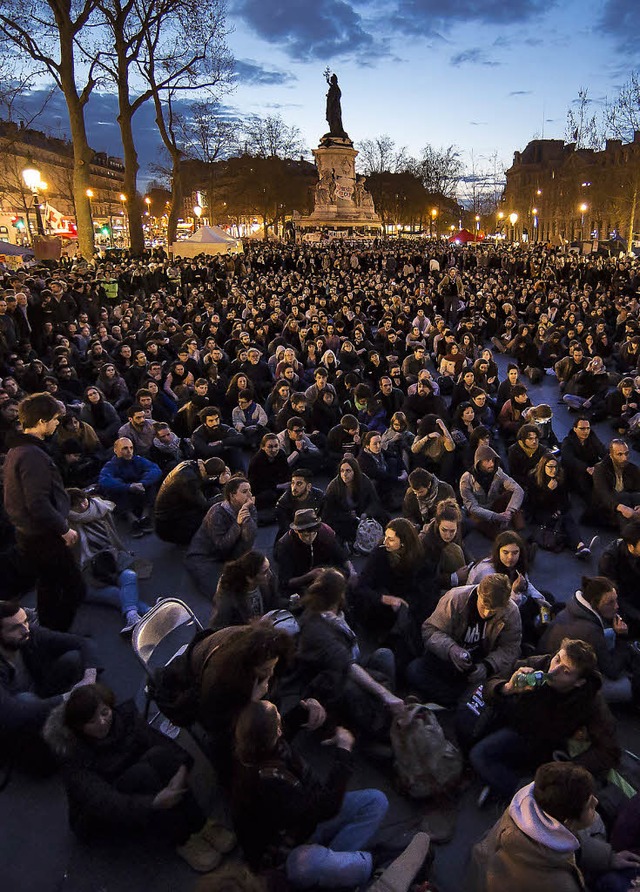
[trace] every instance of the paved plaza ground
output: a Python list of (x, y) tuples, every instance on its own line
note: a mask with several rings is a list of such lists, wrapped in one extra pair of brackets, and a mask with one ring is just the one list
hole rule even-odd
[[(65, 796), (60, 779), (32, 780), (15, 773), (0, 799), (0, 888), (9, 892), (141, 892), (180, 892), (194, 888), (195, 874), (170, 851), (141, 846), (133, 839), (119, 846), (103, 845), (89, 848), (77, 841), (68, 829)], [(97, 640), (105, 667), (103, 680), (113, 687), (119, 699), (141, 696), (142, 672), (128, 642), (120, 636), (121, 618), (115, 611), (95, 606), (82, 607), (73, 631), (92, 634)], [(482, 811), (475, 806), (480, 784), (475, 780), (461, 796), (456, 831), (451, 844), (437, 847), (433, 878), (441, 892), (461, 892), (464, 888), (463, 876), (471, 846), (497, 818), (501, 808), (488, 804)], [(196, 593), (183, 563), (184, 550), (150, 536), (129, 543), (141, 555), (153, 561), (152, 579), (141, 583), (142, 598), (152, 604), (156, 597), (175, 595), (187, 601), (204, 623), (210, 612), (210, 604)], [(588, 566), (580, 563), (568, 551), (558, 556), (539, 551), (530, 575), (538, 588), (549, 590), (564, 602), (576, 588), (582, 571), (595, 573), (599, 549)], [(386, 824), (387, 833), (408, 841), (424, 809), (419, 803), (409, 802), (396, 794), (389, 776), (362, 759), (352, 786), (376, 786), (387, 792), (391, 805)], [(572, 425), (567, 409), (556, 405), (557, 389), (555, 378), (546, 378), (541, 385), (530, 387), (533, 403), (548, 402), (555, 412), (554, 427), (561, 440)], [(640, 750), (639, 720), (628, 712), (617, 712), (622, 744), (634, 750)], [(256, 546), (270, 554), (275, 528), (261, 528)], [(486, 555), (489, 544), (474, 535), (468, 541), (476, 558)], [(607, 441), (613, 436), (608, 424), (596, 426), (602, 439)], [(507, 364), (500, 358), (501, 376)], [(604, 534), (600, 549), (611, 537)], [(33, 595), (23, 603), (33, 604)], [(632, 452), (632, 461), (640, 458)]]

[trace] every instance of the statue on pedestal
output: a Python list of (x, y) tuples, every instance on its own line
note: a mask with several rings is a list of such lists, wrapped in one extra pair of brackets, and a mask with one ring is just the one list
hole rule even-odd
[(345, 139), (349, 138), (343, 127), (342, 121), (341, 98), (341, 91), (339, 87), (337, 75), (334, 73), (330, 75), (328, 68), (324, 73), (329, 87), (327, 94), (326, 113), (326, 119), (329, 125), (329, 135)]

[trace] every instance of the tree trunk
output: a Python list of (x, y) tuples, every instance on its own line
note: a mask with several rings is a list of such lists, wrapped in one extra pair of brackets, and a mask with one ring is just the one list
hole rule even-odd
[(632, 189), (633, 187), (630, 213), (628, 225), (629, 226), (627, 252), (628, 256), (633, 256), (633, 246), (632, 246), (635, 227), (635, 221), (637, 208), (638, 190), (638, 178), (635, 178)]
[(167, 253), (172, 244), (176, 239), (178, 221), (180, 217), (182, 209), (184, 191), (182, 177), (182, 161), (180, 152), (172, 152), (172, 190), (171, 207), (168, 219), (167, 232)]
[(142, 220), (142, 204), (137, 189), (137, 174), (139, 170), (138, 156), (132, 132), (132, 121), (133, 115), (129, 102), (128, 90), (119, 98), (120, 112), (117, 118), (120, 129), (123, 148), (123, 156), (125, 170), (124, 179), (124, 193), (127, 199), (130, 243), (130, 251), (135, 257), (143, 254), (145, 247)]

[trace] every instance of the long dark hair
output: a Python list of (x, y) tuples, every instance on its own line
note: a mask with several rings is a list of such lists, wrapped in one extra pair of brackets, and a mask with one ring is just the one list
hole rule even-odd
[(496, 538), (494, 542), (491, 554), (491, 562), (496, 573), (506, 573), (507, 571), (500, 559), (500, 549), (505, 546), (510, 545), (517, 545), (520, 551), (519, 558), (515, 570), (525, 575), (528, 570), (528, 561), (526, 547), (521, 537), (517, 533), (507, 530), (500, 533)]
[(254, 549), (233, 560), (227, 561), (223, 568), (219, 583), (219, 588), (227, 592), (235, 594), (243, 594), (248, 591), (249, 579), (257, 576), (265, 562), (265, 555), (261, 552)]
[(415, 527), (407, 518), (395, 518), (388, 523), (386, 528), (392, 530), (398, 537), (402, 543), (402, 547), (399, 552), (391, 554), (390, 557), (397, 556), (399, 566), (408, 571), (414, 570), (420, 563), (424, 556), (423, 547)]
[(75, 688), (71, 693), (64, 707), (63, 719), (64, 725), (77, 735), (81, 735), (83, 727), (91, 720), (100, 706), (105, 705), (112, 709), (115, 705), (115, 694), (111, 689), (104, 685), (98, 683)]
[(353, 456), (346, 454), (339, 462), (337, 479), (341, 488), (346, 488), (346, 486), (342, 480), (340, 473), (341, 467), (346, 463), (353, 469), (354, 473), (353, 483), (354, 489), (358, 494), (361, 492), (363, 476), (360, 466)]
[(564, 470), (561, 464), (559, 456), (551, 453), (545, 453), (540, 459), (537, 464), (533, 473), (536, 486), (543, 488), (547, 486), (550, 478), (546, 475), (545, 471), (546, 465), (552, 461), (556, 461), (557, 469), (556, 479), (559, 485), (564, 484)]

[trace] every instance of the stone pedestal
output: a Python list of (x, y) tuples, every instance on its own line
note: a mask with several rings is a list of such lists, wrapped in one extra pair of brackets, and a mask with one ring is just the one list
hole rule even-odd
[(365, 188), (365, 178), (356, 176), (355, 161), (358, 153), (350, 139), (326, 134), (320, 141), (319, 147), (313, 151), (319, 178), (315, 191), (314, 211), (308, 216), (293, 215), (296, 226), (303, 228), (343, 228), (347, 227), (362, 228), (381, 228), (381, 222), (375, 210), (372, 198)]

